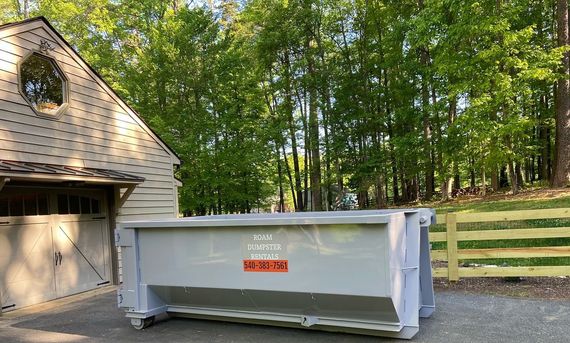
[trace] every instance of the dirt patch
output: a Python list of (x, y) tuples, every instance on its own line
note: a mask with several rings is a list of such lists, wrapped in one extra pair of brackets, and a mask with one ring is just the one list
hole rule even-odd
[(570, 300), (570, 277), (534, 277), (530, 278), (465, 278), (461, 279), (457, 282), (450, 282), (443, 278), (434, 278), (434, 289), (437, 291), (457, 291), (469, 293), (506, 296), (513, 297), (542, 299), (561, 300)]

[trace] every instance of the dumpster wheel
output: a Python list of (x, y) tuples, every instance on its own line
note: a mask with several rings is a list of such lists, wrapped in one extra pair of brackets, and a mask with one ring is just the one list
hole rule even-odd
[(131, 320), (131, 324), (135, 329), (140, 330), (144, 329), (152, 325), (154, 322), (155, 316), (150, 316), (152, 317), (144, 318), (145, 319), (137, 318), (132, 318)]

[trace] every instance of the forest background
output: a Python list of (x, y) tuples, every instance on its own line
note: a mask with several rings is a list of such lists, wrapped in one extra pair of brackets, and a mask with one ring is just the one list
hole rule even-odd
[(0, 0), (0, 24), (43, 15), (184, 160), (176, 174), (184, 184), (180, 192), (180, 207), (185, 215), (239, 213), (261, 210), (298, 211), (335, 209), (353, 205), (342, 202), (353, 194), (359, 208), (383, 208), (390, 205), (449, 198), (462, 193), (485, 193), (506, 188), (515, 194), (526, 186), (565, 187), (570, 181), (570, 98), (568, 16), (568, 0), (243, 0), (187, 1), (171, 0)]

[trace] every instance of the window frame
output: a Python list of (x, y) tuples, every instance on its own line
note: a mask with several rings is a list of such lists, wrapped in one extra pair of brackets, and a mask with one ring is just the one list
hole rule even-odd
[[(70, 91), (69, 80), (58, 62), (55, 58), (44, 53), (38, 50), (30, 50), (18, 61), (17, 66), (18, 90), (21, 95), (36, 115), (43, 118), (57, 120), (66, 112), (69, 107)], [(23, 83), (21, 77), (22, 76), (21, 69), (23, 64), (34, 55), (38, 56), (41, 58), (48, 60), (57, 71), (62, 79), (63, 102), (55, 114), (52, 114), (40, 111), (31, 103), (23, 89)]]
[[(0, 219), (14, 217), (34, 217), (48, 215), (50, 214), (50, 207), (49, 193), (41, 190), (36, 191), (10, 192), (0, 194), (0, 201), (5, 202), (7, 211), (5, 216), (1, 211), (0, 214)], [(34, 201), (34, 213), (28, 213), (26, 201), (31, 199)], [(45, 213), (41, 210), (40, 199), (42, 195), (45, 200), (46, 209)], [(12, 214), (12, 207), (14, 203), (18, 212)]]
[[(0, 222), (10, 218), (31, 217), (35, 217), (48, 215), (55, 216), (78, 216), (87, 219), (94, 219), (100, 217), (105, 217), (109, 214), (108, 201), (108, 192), (105, 188), (99, 187), (73, 188), (53, 186), (48, 184), (40, 184), (36, 185), (31, 184), (27, 185), (13, 185), (5, 187), (0, 194), (0, 202), (5, 201), (6, 216), (0, 213)], [(26, 196), (34, 196), (36, 205), (35, 208), (35, 214), (26, 214), (25, 201)], [(69, 213), (70, 207), (69, 201), (70, 196), (77, 196), (79, 203), (80, 213)], [(21, 207), (22, 215), (17, 215), (11, 212), (11, 205), (17, 197), (21, 198), (15, 203), (18, 207), (17, 212)], [(61, 210), (58, 201), (59, 195), (65, 195), (66, 210)], [(89, 209), (82, 210), (81, 198), (85, 198), (89, 199)], [(44, 198), (46, 202), (42, 202)]]

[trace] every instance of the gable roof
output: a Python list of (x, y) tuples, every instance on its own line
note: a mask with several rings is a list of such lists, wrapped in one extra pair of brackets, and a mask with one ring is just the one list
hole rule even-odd
[(180, 158), (173, 149), (169, 147), (167, 143), (153, 130), (129, 104), (121, 98), (96, 70), (91, 67), (82, 57), (63, 37), (49, 22), (45, 17), (41, 16), (16, 22), (8, 23), (0, 25), (0, 39), (6, 36), (2, 33), (14, 28), (15, 32), (10, 32), (9, 35), (17, 34), (17, 28), (28, 24), (37, 23), (48, 28), (47, 33), (53, 34), (53, 38), (59, 43), (61, 47), (67, 51), (71, 57), (75, 59), (93, 78), (120, 106), (124, 108), (127, 113), (163, 148), (171, 155), (173, 163), (179, 165), (181, 162)]

